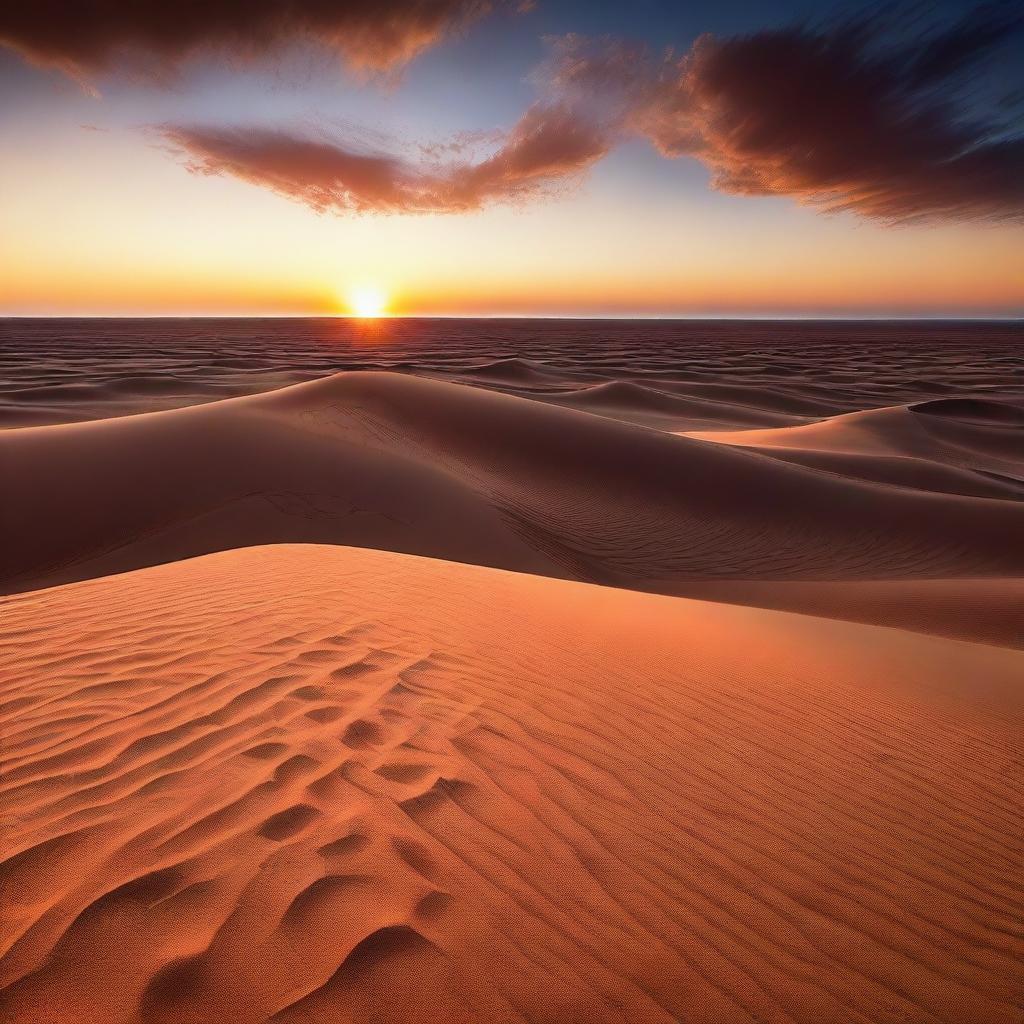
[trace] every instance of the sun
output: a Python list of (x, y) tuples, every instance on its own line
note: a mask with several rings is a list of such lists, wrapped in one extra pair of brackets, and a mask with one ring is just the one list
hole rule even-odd
[(361, 284), (352, 287), (347, 294), (347, 304), (353, 316), (360, 318), (378, 318), (386, 313), (388, 298), (385, 292), (378, 286), (369, 284)]

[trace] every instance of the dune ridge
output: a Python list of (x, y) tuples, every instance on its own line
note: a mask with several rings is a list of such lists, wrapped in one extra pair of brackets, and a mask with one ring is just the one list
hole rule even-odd
[(762, 579), (956, 578), (1024, 574), (1024, 551), (1017, 542), (1024, 526), (1024, 504), (1014, 500), (893, 486), (825, 473), (736, 447), (734, 434), (712, 443), (472, 387), (388, 373), (351, 372), (258, 395), (188, 409), (82, 424), (0, 432), (0, 463), (12, 494), (2, 515), (12, 541), (0, 573), (8, 591), (66, 582), (232, 547), (274, 542), (331, 542), (381, 548), (640, 589), (669, 591), (680, 579)]
[(385, 552), (336, 547), (276, 546), (239, 550), (3, 599), (0, 649), (4, 861), (0, 1015), (16, 1024), (38, 1021), (39, 1006), (96, 1024), (208, 1021), (529, 1021), (1018, 1021), (1023, 997), (1019, 737), (1024, 653), (788, 614), (639, 594)]
[[(539, 401), (586, 400), (589, 388), (626, 381), (695, 402), (660, 415), (653, 425), (678, 430), (780, 426), (779, 415), (803, 420), (939, 398), (1012, 400), (1024, 397), (1024, 374), (1019, 361), (1020, 323), (899, 322), (447, 320), (399, 319), (366, 323), (334, 318), (287, 320), (198, 318), (189, 320), (22, 320), (0, 318), (0, 428), (82, 421), (181, 407), (267, 391), (346, 370), (393, 370), (522, 394)], [(593, 403), (602, 414), (652, 424), (649, 411), (637, 402)]]

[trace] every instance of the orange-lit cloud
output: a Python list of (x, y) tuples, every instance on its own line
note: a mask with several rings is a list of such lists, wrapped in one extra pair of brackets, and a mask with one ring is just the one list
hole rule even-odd
[(58, 67), (81, 79), (125, 63), (135, 67), (167, 68), (199, 51), (215, 50), (243, 56), (258, 55), (293, 41), (314, 40), (338, 52), (351, 66), (370, 71), (388, 70), (400, 65), (497, 7), (506, 5), (504, 0), (207, 0), (201, 3), (169, 3), (159, 0), (90, 3), (61, 0), (34, 0), (0, 4), (0, 44), (14, 49), (33, 62)]
[(580, 174), (607, 153), (610, 144), (604, 131), (593, 129), (568, 108), (539, 105), (529, 109), (489, 156), (475, 161), (455, 161), (446, 165), (417, 164), (392, 156), (362, 153), (343, 144), (257, 129), (165, 128), (162, 136), (185, 156), (188, 167), (196, 173), (229, 175), (295, 199), (317, 210), (402, 213), (443, 213), (471, 211), (493, 202), (516, 202), (550, 192)]
[[(998, 111), (967, 116), (961, 101), (980, 63), (1022, 26), (1021, 16), (990, 6), (951, 26), (885, 45), (867, 22), (854, 20), (830, 26), (786, 28), (731, 38), (701, 37), (686, 55), (653, 58), (642, 49), (616, 39), (588, 40), (573, 36), (552, 41), (552, 57), (537, 74), (546, 102), (531, 107), (486, 158), (443, 165), (413, 164), (391, 156), (365, 155), (348, 145), (253, 129), (168, 129), (167, 136), (197, 171), (231, 175), (274, 190), (322, 211), (459, 212), (548, 195), (574, 182), (625, 137), (646, 137), (666, 158), (693, 157), (711, 168), (713, 188), (736, 194), (786, 196), (827, 210), (845, 210), (880, 221), (1024, 220), (1024, 136), (1001, 123)], [(425, 153), (444, 153), (444, 143), (425, 148)]]

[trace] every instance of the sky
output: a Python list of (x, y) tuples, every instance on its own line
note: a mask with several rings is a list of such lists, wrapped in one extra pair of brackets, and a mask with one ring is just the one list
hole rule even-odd
[(62, 0), (0, 8), (0, 315), (210, 315), (903, 316), (1024, 316), (1024, 81), (1018, 59), (1024, 39), (1020, 3), (833, 4), (742, 0), (606, 3), (563, 0), (216, 0), (185, 6), (148, 1), (70, 5)]

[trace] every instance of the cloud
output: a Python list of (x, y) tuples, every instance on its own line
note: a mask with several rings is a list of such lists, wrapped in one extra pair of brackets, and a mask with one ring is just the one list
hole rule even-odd
[(538, 104), (527, 111), (502, 141), (495, 153), (480, 162), (456, 165), (448, 170), (447, 175), (456, 202), (465, 202), (467, 208), (474, 208), (493, 201), (504, 202), (542, 196), (573, 182), (607, 154), (612, 144), (611, 137), (601, 126), (590, 123), (571, 106)]
[(610, 143), (601, 131), (592, 130), (566, 107), (538, 105), (529, 109), (489, 155), (477, 160), (457, 160), (447, 163), (412, 162), (397, 156), (363, 152), (344, 143), (258, 129), (165, 127), (160, 131), (164, 140), (185, 158), (186, 164), (194, 173), (231, 176), (294, 199), (320, 212), (455, 213), (475, 210), (489, 204), (525, 201), (564, 187), (607, 153)]
[(164, 69), (200, 51), (211, 50), (252, 57), (298, 40), (313, 40), (335, 51), (356, 69), (373, 72), (394, 69), (499, 6), (513, 6), (506, 0), (208, 0), (204, 2), (169, 3), (164, 0), (132, 0), (126, 4), (108, 0), (90, 3), (61, 0), (35, 0), (0, 4), (0, 42), (35, 63), (59, 67), (80, 80), (124, 64)]
[(164, 140), (186, 157), (186, 164), (194, 173), (232, 176), (302, 202), (316, 210), (391, 211), (411, 212), (429, 204), (432, 184), (425, 176), (417, 174), (399, 159), (381, 155), (368, 155), (327, 142), (293, 136), (285, 133), (258, 129), (178, 128), (163, 129)]
[(607, 97), (610, 125), (618, 132), (646, 137), (667, 157), (695, 156), (711, 169), (713, 188), (735, 194), (785, 196), (830, 210), (849, 210), (864, 217), (890, 222), (969, 219), (1024, 219), (1024, 135), (1008, 129), (991, 104), (970, 106), (980, 64), (1021, 28), (1021, 17), (1005, 6), (988, 6), (951, 26), (894, 43), (865, 20), (850, 20), (827, 28), (800, 26), (729, 38), (702, 36), (685, 56), (651, 59), (614, 41), (592, 43), (572, 38), (561, 42), (549, 75), (552, 82), (572, 92)]
[(750, 195), (786, 195), (830, 209), (843, 209), (883, 221), (1024, 217), (1024, 138), (1004, 136), (1001, 125), (979, 112), (972, 117), (959, 102), (969, 74), (1013, 25), (979, 18), (976, 23), (964, 22), (935, 37), (878, 53), (877, 40), (867, 25), (852, 23), (824, 33), (799, 29), (721, 41), (710, 38), (701, 39), (683, 65), (680, 83), (690, 103), (683, 135), (678, 139), (662, 132), (651, 136), (664, 152), (694, 154), (711, 168), (716, 189)]
[[(666, 158), (695, 158), (710, 168), (713, 188), (733, 194), (790, 197), (801, 203), (890, 223), (946, 220), (1024, 220), (1024, 135), (1010, 108), (985, 95), (992, 59), (1022, 27), (1022, 16), (1007, 5), (987, 5), (955, 23), (930, 28), (862, 18), (822, 25), (799, 25), (733, 37), (702, 36), (684, 55), (668, 50), (658, 54), (620, 39), (570, 36), (549, 40), (550, 57), (532, 76), (544, 100), (530, 107), (510, 131), (421, 146), (418, 161), (367, 152), (353, 143), (250, 129), (164, 129), (167, 138), (196, 172), (230, 175), (276, 191), (322, 211), (464, 212), (495, 203), (520, 202), (565, 191), (624, 139), (645, 138)], [(482, 146), (491, 149), (475, 159), (466, 156)]]

